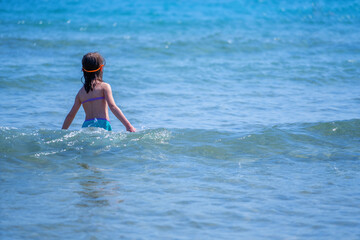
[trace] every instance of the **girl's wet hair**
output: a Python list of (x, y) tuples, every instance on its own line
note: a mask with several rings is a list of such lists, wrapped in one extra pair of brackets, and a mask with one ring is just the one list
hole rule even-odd
[(105, 65), (105, 60), (100, 54), (96, 52), (91, 52), (93, 53), (87, 53), (87, 54), (83, 56), (82, 60), (83, 72), (85, 80), (84, 87), (87, 93), (90, 91), (94, 91), (93, 90), (96, 84), (96, 80), (102, 82), (103, 80), (102, 79), (103, 75), (102, 66)]

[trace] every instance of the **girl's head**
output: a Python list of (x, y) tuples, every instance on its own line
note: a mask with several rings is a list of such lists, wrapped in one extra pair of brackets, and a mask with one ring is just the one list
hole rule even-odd
[(92, 91), (96, 84), (96, 81), (104, 81), (102, 80), (103, 74), (103, 67), (105, 63), (105, 61), (103, 57), (98, 53), (96, 52), (92, 52), (94, 53), (87, 53), (87, 54), (83, 56), (82, 63), (82, 68), (85, 80), (84, 87), (87, 93), (91, 90)]

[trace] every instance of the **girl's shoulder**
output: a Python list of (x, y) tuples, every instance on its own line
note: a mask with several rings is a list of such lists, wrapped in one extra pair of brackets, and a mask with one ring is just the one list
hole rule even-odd
[(83, 87), (81, 88), (80, 89), (77, 94), (77, 98), (78, 97), (81, 99), (83, 99), (86, 94), (85, 88)]
[(100, 85), (102, 89), (103, 88), (105, 90), (109, 89), (110, 87), (111, 89), (110, 84), (103, 82), (102, 81)]
[(77, 95), (81, 95), (85, 93), (86, 93), (85, 88), (83, 87), (81, 88), (80, 88), (77, 94)]
[(101, 82), (101, 85), (104, 86), (110, 86), (110, 84), (106, 82)]

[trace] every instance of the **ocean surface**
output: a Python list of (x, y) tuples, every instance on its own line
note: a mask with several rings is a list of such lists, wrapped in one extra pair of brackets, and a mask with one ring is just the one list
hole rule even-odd
[[(310, 0), (298, 1), (252, 0), (195, 0), (69, 1), (0, 0), (0, 239), (307, 239), (360, 239), (360, 1)], [(81, 108), (68, 131), (60, 128), (74, 101), (75, 95), (82, 86), (81, 60), (83, 55), (96, 50), (105, 57), (104, 81), (111, 84), (115, 101), (138, 132), (127, 133), (121, 123), (111, 114), (112, 133), (96, 128), (80, 129), (86, 115)]]

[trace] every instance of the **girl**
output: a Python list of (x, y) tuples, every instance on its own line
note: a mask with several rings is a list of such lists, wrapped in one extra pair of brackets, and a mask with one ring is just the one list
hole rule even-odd
[(95, 53), (89, 53), (83, 56), (82, 63), (83, 68), (82, 68), (85, 80), (84, 86), (81, 88), (76, 96), (74, 104), (63, 124), (62, 129), (68, 129), (71, 124), (82, 103), (86, 116), (82, 127), (100, 127), (110, 131), (112, 130), (109, 120), (108, 107), (109, 106), (114, 115), (119, 119), (129, 132), (135, 132), (136, 130), (130, 123), (115, 103), (110, 85), (102, 81), (103, 74), (104, 58), (99, 53), (93, 52)]

